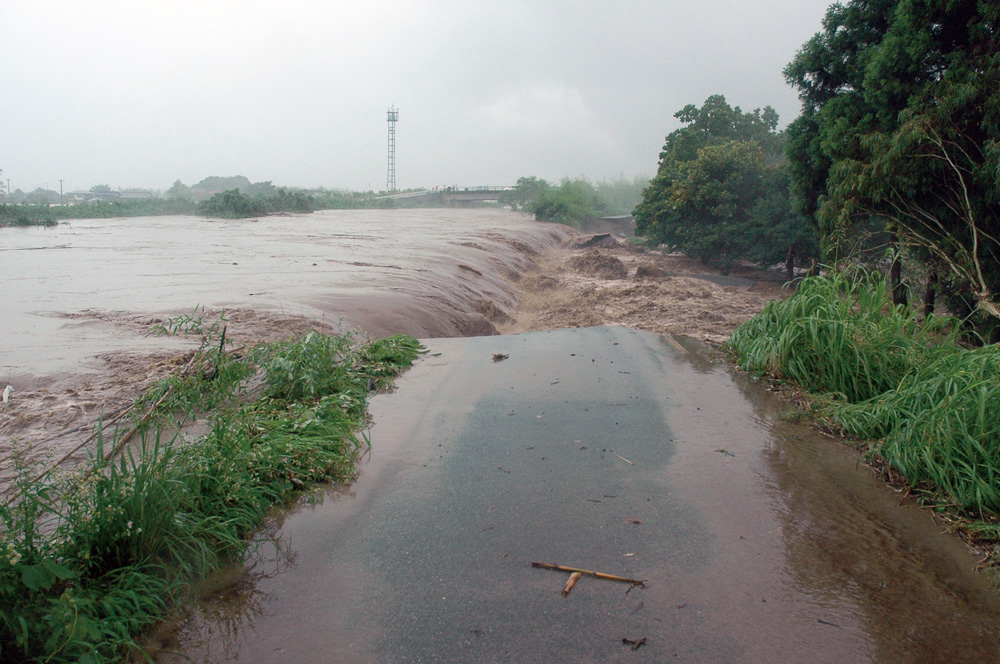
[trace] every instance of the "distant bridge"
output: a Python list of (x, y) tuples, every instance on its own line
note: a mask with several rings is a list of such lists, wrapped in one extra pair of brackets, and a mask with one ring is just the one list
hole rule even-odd
[(484, 187), (465, 188), (449, 187), (441, 190), (442, 199), (445, 204), (459, 206), (473, 202), (494, 201), (498, 200), (501, 194), (505, 191), (513, 189), (512, 187)]
[(432, 190), (426, 189), (422, 190), (383, 195), (375, 198), (396, 200), (405, 199), (418, 199), (430, 201), (437, 200), (444, 205), (459, 207), (478, 202), (497, 201), (503, 192), (513, 189), (513, 187), (499, 186), (479, 186), (470, 188), (450, 187), (439, 188)]

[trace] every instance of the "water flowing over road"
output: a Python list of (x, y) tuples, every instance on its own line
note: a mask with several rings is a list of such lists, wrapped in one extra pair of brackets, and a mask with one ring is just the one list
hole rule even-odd
[[(6, 229), (0, 234), (1, 389), (11, 383), (14, 395), (0, 406), (0, 446), (17, 434), (37, 461), (84, 441), (106, 406), (128, 404), (139, 384), (176, 367), (169, 360), (195, 341), (145, 336), (155, 322), (201, 305), (210, 316), (226, 309), (233, 333), (281, 336), (312, 325), (359, 327), (373, 336), (403, 332), (429, 340), (430, 353), (388, 394), (373, 399), (372, 449), (355, 484), (328, 490), (325, 502), (277, 514), (268, 532), (274, 535), (245, 566), (213, 577), (206, 600), (186, 621), (152, 636), (150, 648), (162, 664), (176, 662), (749, 662), (1000, 662), (999, 601), (967, 549), (923, 511), (886, 487), (844, 446), (775, 416), (784, 406), (760, 385), (712, 360), (691, 341), (618, 327), (596, 327), (486, 337), (517, 296), (515, 282), (538, 251), (557, 246), (573, 232), (502, 210), (330, 211), (239, 222), (180, 217), (78, 221), (52, 228)], [(533, 561), (557, 563), (645, 580), (643, 588), (585, 577), (563, 598), (564, 573), (532, 568)], [(0, 455), (0, 487), (11, 469)]]
[[(960, 541), (944, 534), (926, 512), (901, 501), (838, 443), (775, 417), (782, 405), (763, 386), (709, 359), (691, 342), (615, 326), (431, 342), (429, 356), (400, 380), (396, 391), (373, 400), (372, 452), (356, 484), (329, 492), (323, 505), (304, 505), (274, 519), (277, 548), (265, 544), (247, 568), (216, 578), (217, 591), (179, 630), (158, 642), (157, 661), (268, 663), (443, 662), (983, 662), (1000, 660), (997, 597)], [(560, 594), (567, 575), (530, 566), (538, 560), (645, 580), (644, 588), (584, 577), (567, 597)]]

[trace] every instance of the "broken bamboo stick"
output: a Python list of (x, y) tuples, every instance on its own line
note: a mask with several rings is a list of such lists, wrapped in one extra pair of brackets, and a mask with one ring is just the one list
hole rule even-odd
[(536, 568), (556, 570), (566, 572), (577, 573), (600, 579), (629, 583), (633, 586), (644, 587), (644, 581), (605, 573), (548, 563), (532, 562), (531, 565)]
[(580, 578), (581, 578), (582, 574), (581, 572), (573, 572), (570, 576), (565, 585), (562, 591), (562, 596), (567, 596), (572, 589)]

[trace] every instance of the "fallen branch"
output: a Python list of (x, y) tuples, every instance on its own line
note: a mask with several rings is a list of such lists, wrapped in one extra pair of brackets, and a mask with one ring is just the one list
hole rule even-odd
[(626, 638), (622, 639), (623, 644), (630, 646), (630, 650), (634, 651), (639, 649), (643, 645), (645, 645), (647, 640), (646, 637), (643, 637), (637, 641)]
[(555, 564), (546, 563), (532, 562), (532, 567), (566, 572), (575, 573), (601, 579), (628, 583), (634, 587), (645, 587), (643, 580), (628, 578), (615, 575), (592, 571)]

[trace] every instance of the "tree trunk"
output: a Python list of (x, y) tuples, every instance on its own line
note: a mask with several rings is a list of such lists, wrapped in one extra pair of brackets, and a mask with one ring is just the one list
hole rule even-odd
[(938, 274), (936, 270), (932, 270), (928, 277), (925, 293), (923, 314), (925, 318), (933, 314), (935, 309), (936, 297), (936, 287), (938, 280)]
[(795, 258), (794, 247), (789, 247), (788, 253), (785, 264), (787, 281), (789, 282), (793, 281), (794, 277), (794, 260)]
[(895, 251), (898, 246), (898, 242), (894, 234), (892, 242), (893, 256), (892, 263), (890, 267), (890, 285), (893, 305), (906, 305), (908, 302), (905, 287), (902, 281), (902, 267), (901, 258), (897, 250)]

